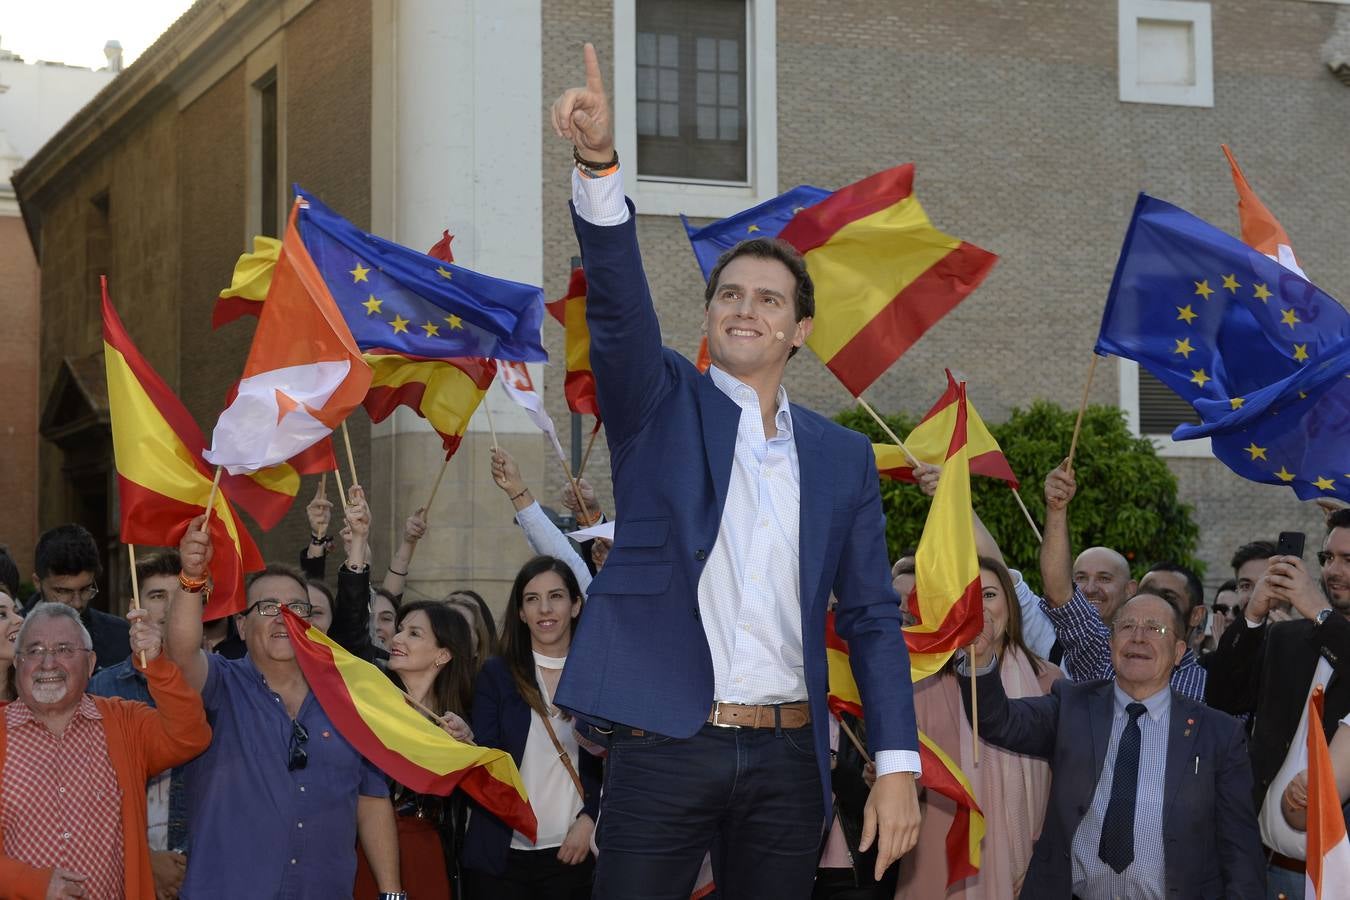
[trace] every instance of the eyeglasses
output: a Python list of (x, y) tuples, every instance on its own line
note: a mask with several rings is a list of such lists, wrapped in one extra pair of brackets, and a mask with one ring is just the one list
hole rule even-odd
[(297, 616), (307, 619), (312, 615), (313, 609), (312, 605), (306, 601), (300, 601), (284, 604), (274, 600), (263, 600), (255, 603), (246, 608), (244, 616), (256, 610), (263, 617), (274, 617), (278, 616), (283, 605)]
[(293, 720), (293, 726), (290, 740), (288, 762), (287, 767), (289, 772), (307, 768), (308, 756), (303, 746), (308, 741), (309, 737), (307, 730), (297, 720)]
[(42, 661), (49, 655), (63, 662), (73, 660), (80, 653), (88, 653), (92, 650), (68, 643), (63, 643), (50, 647), (39, 644), (35, 644), (21, 651), (20, 655), (30, 661)]
[(1316, 555), (1316, 559), (1321, 567), (1325, 567), (1331, 562), (1339, 558), (1345, 563), (1350, 564), (1350, 555), (1342, 554), (1339, 555), (1331, 551), (1319, 551)]
[(1241, 609), (1236, 605), (1219, 604), (1217, 603), (1210, 606), (1214, 613), (1221, 615), (1235, 614)]
[(1165, 636), (1171, 629), (1167, 626), (1154, 620), (1146, 620), (1142, 622), (1131, 620), (1115, 622), (1112, 627), (1113, 634), (1117, 636), (1132, 635), (1138, 631), (1142, 631), (1145, 637), (1155, 636), (1160, 637)]
[(78, 599), (86, 602), (94, 598), (98, 593), (98, 587), (95, 582), (82, 588), (50, 587), (44, 586), (41, 592), (45, 598), (68, 604)]

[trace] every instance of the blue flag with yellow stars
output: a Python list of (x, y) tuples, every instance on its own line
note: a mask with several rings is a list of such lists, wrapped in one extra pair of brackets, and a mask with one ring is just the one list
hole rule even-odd
[(544, 298), (542, 288), (482, 275), (360, 230), (297, 185), (294, 190), (303, 203), (298, 216), (299, 234), (361, 350), (369, 352), (389, 352), (420, 359), (479, 357), (518, 361), (547, 361), (541, 337)]
[(691, 227), (686, 217), (680, 216), (703, 274), (706, 281), (721, 254), (744, 240), (776, 237), (797, 212), (815, 205), (831, 195), (830, 191), (807, 185), (801, 185), (759, 205), (699, 228)]
[(1214, 454), (1240, 476), (1258, 482), (1290, 486), (1302, 500), (1333, 496), (1350, 501), (1350, 313), (1335, 299), (1278, 262), (1177, 207), (1141, 193), (1125, 239), (1102, 320), (1096, 350), (1135, 360), (1195, 408), (1203, 424), (1179, 426), (1172, 436), (1178, 440), (1210, 437)]

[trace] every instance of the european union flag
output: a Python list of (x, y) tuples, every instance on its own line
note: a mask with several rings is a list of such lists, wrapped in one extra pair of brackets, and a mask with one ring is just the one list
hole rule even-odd
[(301, 237), (361, 350), (369, 352), (391, 352), (415, 358), (482, 357), (518, 361), (548, 361), (541, 342), (543, 289), (483, 275), (362, 231), (297, 186), (294, 190), (303, 203), (297, 220)]
[(1289, 485), (1301, 499), (1336, 496), (1350, 501), (1350, 315), (1334, 298), (1274, 260), (1175, 206), (1141, 193), (1125, 240), (1101, 324), (1096, 351), (1136, 360), (1195, 408), (1203, 424), (1178, 426), (1172, 437), (1179, 440), (1210, 437), (1214, 454), (1240, 476), (1258, 482)]
[(680, 216), (705, 279), (707, 279), (722, 253), (744, 240), (776, 237), (797, 212), (815, 205), (831, 195), (830, 191), (807, 185), (802, 185), (793, 188), (777, 197), (749, 209), (699, 228), (692, 228), (685, 216)]

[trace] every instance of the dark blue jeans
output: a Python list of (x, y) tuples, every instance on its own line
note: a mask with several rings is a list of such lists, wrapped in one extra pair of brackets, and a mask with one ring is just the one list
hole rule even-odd
[(738, 900), (806, 900), (811, 894), (824, 821), (818, 770), (810, 727), (777, 730), (722, 728), (707, 724), (692, 738), (680, 740), (617, 726), (611, 739), (597, 835), (598, 855), (593, 897), (597, 900), (688, 900), (705, 853), (711, 851), (718, 896)]

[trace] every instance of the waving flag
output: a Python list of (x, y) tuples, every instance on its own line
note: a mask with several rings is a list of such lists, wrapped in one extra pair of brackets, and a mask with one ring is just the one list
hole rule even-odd
[(580, 266), (572, 271), (565, 297), (546, 303), (547, 311), (565, 328), (565, 354), (566, 364), (565, 393), (569, 409), (574, 413), (591, 415), (600, 418), (594, 377), (589, 360), (590, 337), (585, 315), (587, 286), (584, 271)]
[[(196, 424), (182, 404), (135, 347), (110, 302), (104, 277), (102, 300), (104, 352), (120, 511), (120, 539), (123, 543), (156, 546), (177, 546), (191, 521), (205, 510), (213, 480), (212, 470), (202, 459), (204, 440)], [(213, 619), (239, 611), (245, 606), (244, 573), (264, 568), (258, 549), (226, 498), (217, 492), (208, 529), (215, 549), (210, 568), (213, 586), (203, 617)]]
[(501, 382), (506, 392), (527, 414), (531, 420), (549, 439), (559, 459), (565, 462), (566, 457), (556, 432), (556, 428), (551, 418), (543, 407), (542, 399), (535, 389), (530, 375), (524, 364), (511, 362), (499, 362), (499, 371)]
[(940, 671), (955, 650), (971, 643), (984, 624), (980, 572), (974, 534), (970, 488), (970, 447), (967, 434), (968, 412), (964, 384), (958, 384), (955, 410), (942, 472), (915, 555), (915, 587), (907, 605), (918, 621), (904, 629), (911, 665), (912, 680), (916, 681)]
[(1214, 454), (1239, 476), (1258, 482), (1290, 486), (1301, 500), (1330, 496), (1350, 500), (1350, 377), (1350, 313), (1335, 299), (1279, 263), (1177, 207), (1141, 194), (1128, 229), (1102, 319), (1096, 350), (1135, 360), (1196, 409), (1202, 424), (1178, 426), (1173, 435), (1177, 441), (1209, 436)]
[(1289, 269), (1302, 278), (1308, 278), (1296, 260), (1290, 239), (1283, 227), (1252, 189), (1227, 145), (1220, 145), (1229, 163), (1234, 184), (1239, 198), (1238, 207), (1243, 242)]
[(803, 254), (815, 286), (817, 315), (808, 345), (854, 396), (858, 396), (924, 333), (978, 286), (998, 259), (993, 254), (936, 230), (912, 192), (914, 165), (906, 164), (871, 176), (838, 191), (816, 205), (799, 212), (778, 235)]
[[(956, 805), (953, 822), (947, 834), (948, 885), (977, 874), (980, 867), (980, 847), (985, 831), (985, 819), (977, 802), (970, 782), (954, 761), (924, 733), (919, 731), (921, 774), (919, 781), (925, 787), (952, 800)], [(831, 610), (827, 615), (825, 640), (827, 652), (828, 680), (828, 707), (836, 717), (846, 713), (863, 719), (861, 699), (851, 668), (847, 644), (835, 631), (834, 614)]]
[(743, 240), (776, 237), (796, 214), (819, 203), (831, 195), (829, 191), (809, 185), (800, 185), (770, 200), (731, 216), (698, 228), (691, 227), (687, 218), (681, 215), (681, 219), (703, 275), (707, 280), (721, 255)]
[[(337, 470), (337, 464), (333, 449), (331, 438), (324, 438), (284, 462), (255, 471), (237, 475), (224, 473), (220, 483), (220, 489), (232, 503), (250, 515), (264, 531), (269, 531), (278, 524), (293, 505), (300, 488), (302, 476)], [(231, 391), (230, 402), (234, 399), (235, 391)]]
[(1319, 684), (1309, 699), (1307, 744), (1308, 760), (1307, 790), (1308, 794), (1305, 897), (1317, 900), (1343, 899), (1350, 894), (1350, 845), (1337, 787), (1337, 781), (1323, 727), (1324, 688)]
[(254, 251), (241, 255), (235, 265), (230, 286), (220, 292), (213, 312), (212, 327), (218, 328), (244, 315), (259, 316), (271, 282), (272, 273), (279, 258), (282, 242), (272, 237), (258, 235), (253, 238)]
[(315, 697), (344, 738), (366, 758), (392, 778), (415, 792), (447, 796), (459, 787), (487, 810), (533, 842), (538, 825), (515, 763), (507, 751), (460, 743), (411, 707), (401, 692), (379, 668), (350, 654), (315, 627), (284, 608), (284, 620), (299, 665)]
[(235, 400), (220, 415), (206, 459), (236, 475), (284, 462), (327, 436), (363, 399), (372, 377), (333, 298), (299, 234), (297, 221), (303, 200), (295, 200), (278, 259)]
[[(945, 461), (951, 442), (961, 389), (949, 370), (945, 370), (948, 385), (942, 396), (905, 439), (905, 445), (916, 458), (925, 463), (940, 465)], [(966, 426), (970, 472), (1005, 481), (1014, 489), (1020, 485), (1000, 447), (971, 403), (966, 399)], [(886, 444), (873, 444), (880, 475), (895, 480), (914, 482), (913, 468), (898, 446)]]

